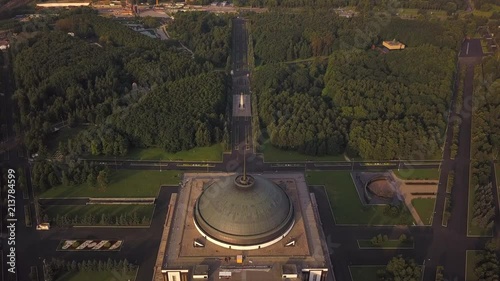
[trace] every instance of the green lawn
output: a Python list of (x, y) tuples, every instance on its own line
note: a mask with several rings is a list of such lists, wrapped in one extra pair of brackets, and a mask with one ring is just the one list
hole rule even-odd
[(382, 270), (386, 268), (386, 266), (380, 266), (376, 265), (378, 266), (349, 266), (350, 274), (351, 272), (352, 281), (378, 281), (377, 274), (377, 270)]
[(97, 221), (99, 221), (103, 213), (110, 217), (124, 215), (131, 215), (135, 211), (140, 221), (144, 216), (149, 220), (143, 224), (139, 223), (136, 225), (149, 225), (155, 205), (135, 204), (136, 205), (128, 204), (118, 204), (110, 205), (96, 204), (94, 205), (76, 205), (70, 206), (52, 205), (44, 208), (43, 213), (47, 215), (51, 221), (56, 219), (57, 215), (61, 216), (66, 215), (70, 218), (79, 217), (77, 218), (82, 218), (87, 215), (91, 215), (95, 217)]
[(416, 210), (420, 217), (422, 221), (425, 225), (431, 225), (434, 211), (435, 202), (435, 198), (418, 198), (411, 201), (413, 206)]
[(55, 281), (90, 281), (88, 280), (97, 281), (134, 281), (135, 279), (136, 272), (131, 273), (124, 275), (120, 272), (116, 271), (112, 272), (86, 272), (80, 271), (82, 272), (66, 273)]
[(439, 170), (437, 169), (400, 169), (399, 171), (397, 170), (393, 170), (394, 174), (401, 179), (408, 180), (426, 180), (424, 179), (433, 180), (438, 180), (439, 178)]
[(466, 281), (477, 281), (478, 277), (476, 276), (475, 271), (476, 265), (480, 258), (479, 254), (484, 251), (468, 250), (466, 253), (467, 262), (466, 267)]
[(129, 198), (132, 197), (156, 197), (158, 193), (160, 185), (177, 185), (182, 177), (181, 172), (177, 171), (161, 171), (117, 170), (112, 170), (110, 175), (108, 187), (104, 190), (93, 187), (89, 187), (87, 183), (69, 187), (60, 185), (52, 188), (40, 195), (41, 198), (78, 197), (100, 197), (104, 198), (121, 197)]
[(389, 240), (385, 241), (380, 244), (376, 245), (372, 244), (371, 240), (357, 240), (359, 249), (366, 248), (394, 248), (407, 249), (411, 249), (415, 246), (414, 245), (413, 241), (409, 242), (402, 243), (400, 240)]
[(147, 160), (171, 160), (194, 161), (222, 161), (223, 148), (223, 144), (217, 144), (207, 147), (200, 147), (194, 148), (190, 150), (182, 151), (174, 153), (170, 153), (160, 148), (139, 148), (133, 149), (124, 157), (128, 159)]
[(290, 150), (290, 151), (280, 149), (275, 147), (270, 144), (270, 141), (265, 141), (260, 147), (260, 152), (264, 154), (264, 160), (267, 162), (276, 162), (299, 161), (309, 161), (307, 160), (316, 161), (346, 161), (343, 155), (338, 155), (316, 156), (312, 156), (299, 153), (300, 152)]
[(399, 215), (394, 217), (385, 213), (388, 207), (383, 205), (377, 206), (364, 206), (360, 200), (349, 172), (339, 171), (312, 171), (307, 173), (307, 183), (310, 185), (324, 185), (326, 189), (330, 203), (332, 207), (335, 218), (336, 224), (351, 224), (374, 225), (411, 225), (414, 221), (408, 210), (404, 207)]

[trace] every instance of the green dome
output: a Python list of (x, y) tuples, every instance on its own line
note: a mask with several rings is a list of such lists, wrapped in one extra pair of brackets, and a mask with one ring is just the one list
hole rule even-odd
[(224, 177), (205, 188), (195, 204), (194, 218), (198, 228), (208, 236), (215, 240), (226, 244), (243, 246), (263, 244), (284, 235), (293, 224), (294, 215), (292, 202), (283, 189), (269, 180), (261, 176), (239, 176)]

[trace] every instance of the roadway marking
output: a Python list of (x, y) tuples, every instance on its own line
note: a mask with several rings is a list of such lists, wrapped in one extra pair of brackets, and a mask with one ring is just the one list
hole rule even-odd
[(469, 51), (469, 43), (467, 43), (466, 55), (468, 55)]

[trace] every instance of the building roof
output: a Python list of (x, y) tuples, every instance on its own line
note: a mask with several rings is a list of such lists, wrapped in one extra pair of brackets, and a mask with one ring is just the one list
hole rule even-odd
[(405, 45), (404, 44), (400, 42), (395, 39), (394, 40), (388, 41), (383, 41), (383, 46), (390, 50), (400, 49), (404, 49), (405, 47)]
[(47, 7), (45, 8), (54, 7), (71, 7), (90, 6), (91, 1), (87, 2), (69, 2), (61, 3), (63, 2), (41, 3), (37, 3), (36, 6), (39, 7)]
[(240, 176), (228, 176), (206, 187), (195, 204), (194, 216), (195, 222), (202, 231), (210, 237), (223, 243), (235, 245), (256, 245), (268, 242), (284, 234), (294, 223), (294, 216), (293, 205), (289, 197), (283, 189), (264, 177), (258, 176)]

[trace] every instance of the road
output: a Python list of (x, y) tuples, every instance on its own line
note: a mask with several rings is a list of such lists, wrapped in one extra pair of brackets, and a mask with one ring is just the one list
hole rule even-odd
[[(245, 20), (240, 17), (233, 19), (232, 46), (232, 93), (233, 107), (232, 112), (233, 112), (231, 129), (232, 143), (232, 158), (236, 157), (237, 163), (242, 163), (243, 159), (246, 154), (251, 154), (253, 150), (252, 139), (251, 116), (250, 88), (248, 62), (247, 55), (248, 50), (247, 31)], [(243, 98), (243, 103), (240, 102)]]

